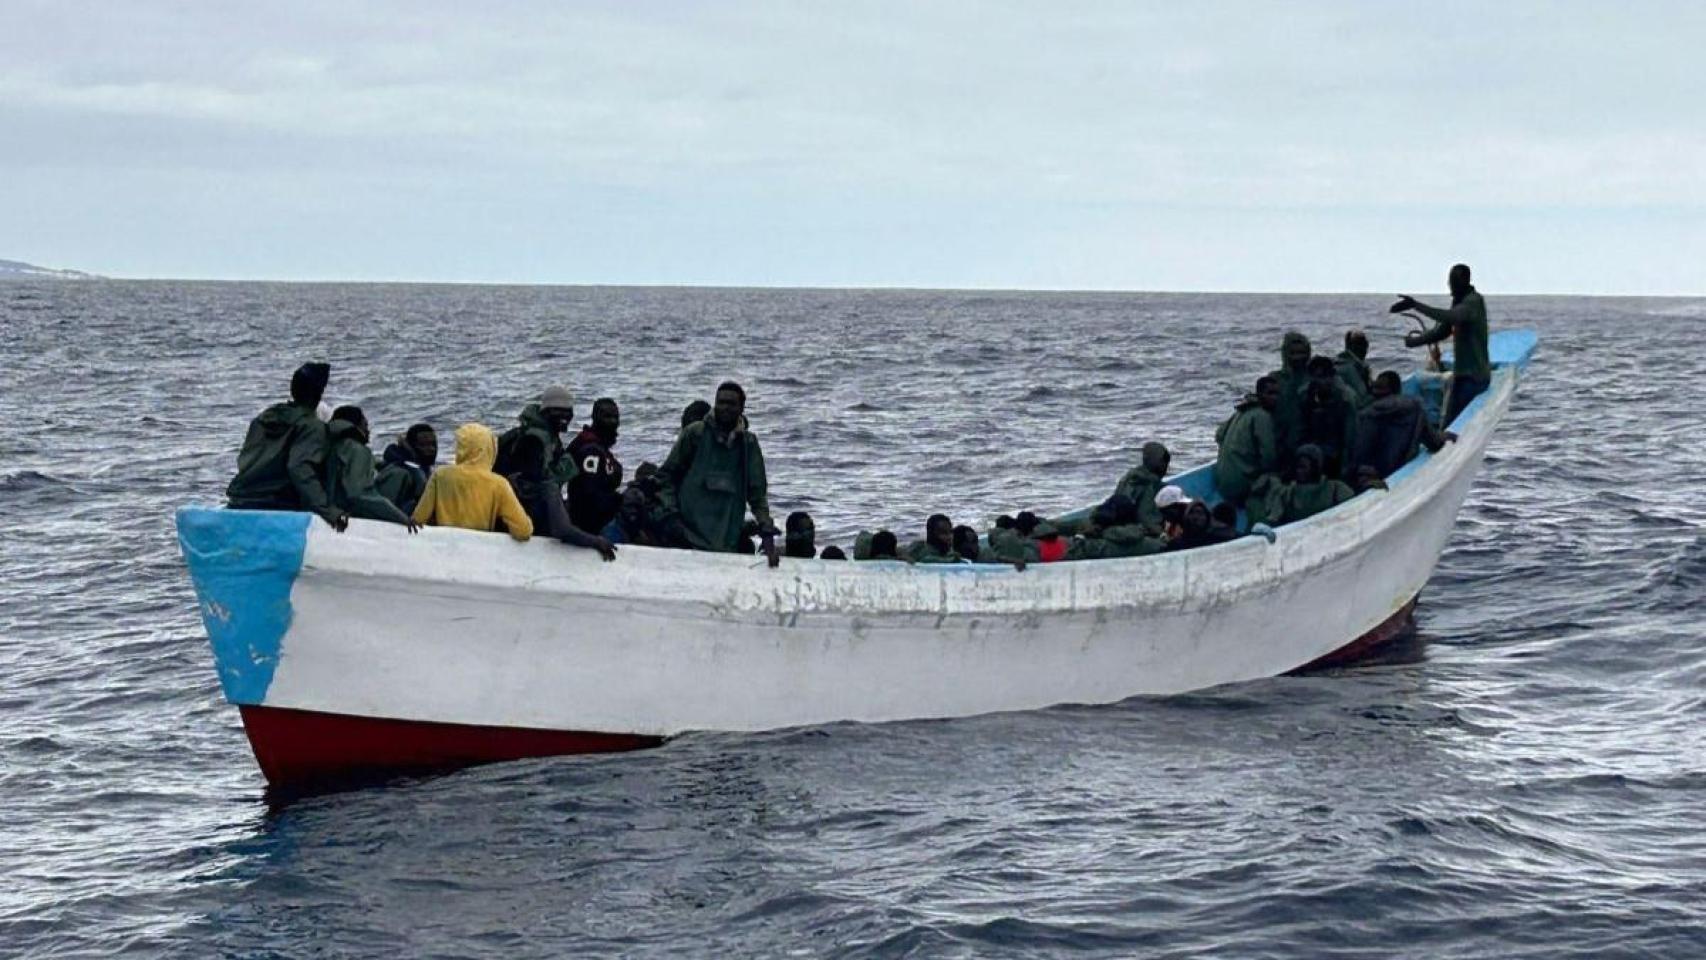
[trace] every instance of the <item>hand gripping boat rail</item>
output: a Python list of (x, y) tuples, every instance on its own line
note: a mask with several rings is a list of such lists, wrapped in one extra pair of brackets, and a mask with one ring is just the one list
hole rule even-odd
[[(411, 536), (400, 526), (357, 520), (341, 535), (310, 515), (185, 507), (176, 519), (225, 697), (238, 706), (261, 770), (275, 786), (298, 787), (345, 777), (537, 756), (638, 748), (689, 730), (751, 731), (833, 722), (953, 717), (1176, 693), (1275, 675), (1368, 650), (1401, 631), (1451, 532), (1493, 431), (1508, 409), (1537, 341), (1531, 332), (1495, 335), (1492, 385), (1457, 418), (1458, 441), (1399, 470), (1390, 487), (1279, 530), (1275, 544), (1255, 536), (1196, 551), (1129, 559), (1033, 565), (1021, 573), (1005, 566), (791, 561), (775, 571), (750, 557), (624, 547), (620, 561), (606, 564), (593, 552), (439, 527)], [(1212, 471), (1205, 465), (1175, 480), (1195, 495), (1212, 495)]]

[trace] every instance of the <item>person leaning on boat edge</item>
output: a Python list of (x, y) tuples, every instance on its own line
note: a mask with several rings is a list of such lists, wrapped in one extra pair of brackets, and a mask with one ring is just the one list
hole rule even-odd
[(617, 554), (616, 548), (608, 538), (586, 531), (573, 522), (572, 504), (565, 504), (562, 487), (544, 468), (545, 458), (540, 439), (531, 432), (520, 436), (515, 447), (518, 470), (507, 477), (516, 498), (528, 515), (535, 533), (556, 539), (565, 544), (597, 551), (606, 562), (615, 561)]
[(415, 423), (384, 449), (376, 480), (377, 490), (405, 513), (411, 513), (424, 490), (438, 455), (438, 438), (435, 430), (429, 423)]
[(1449, 308), (1436, 308), (1420, 302), (1410, 295), (1404, 295), (1388, 309), (1392, 313), (1415, 311), (1435, 321), (1433, 329), (1406, 334), (1405, 345), (1413, 348), (1438, 343), (1451, 336), (1453, 342), (1452, 379), (1450, 394), (1442, 418), (1442, 426), (1449, 427), (1463, 409), (1490, 385), (1489, 332), (1488, 317), (1484, 299), (1471, 283), (1471, 270), (1468, 265), (1460, 263), (1452, 266), (1447, 277), (1453, 305)]
[(291, 400), (270, 406), (251, 421), (238, 457), (238, 471), (226, 490), (228, 506), (234, 509), (308, 511), (318, 514), (340, 533), (347, 527), (348, 513), (333, 506), (322, 480), (328, 443), (326, 427), (316, 415), (330, 377), (330, 364), (322, 362), (303, 363), (293, 374), (290, 387)]
[(504, 529), (514, 540), (525, 542), (534, 531), (531, 519), (518, 500), (509, 482), (492, 471), (497, 451), (497, 441), (490, 429), (477, 422), (461, 426), (456, 432), (455, 463), (434, 470), (412, 515), (415, 522), (429, 526), (441, 526), (488, 532)]
[(779, 566), (780, 555), (767, 497), (767, 479), (762, 450), (743, 415), (747, 395), (739, 384), (729, 380), (718, 386), (710, 413), (701, 420), (684, 426), (659, 472), (659, 497), (672, 529), (672, 539), (695, 550), (731, 553), (738, 552), (746, 513), (750, 509), (771, 567)]
[(370, 432), (367, 419), (360, 406), (346, 405), (336, 408), (327, 426), (326, 489), (333, 507), (345, 512), (348, 516), (404, 525), (411, 534), (419, 531), (420, 525), (383, 495), (377, 488), (374, 460), (370, 447)]

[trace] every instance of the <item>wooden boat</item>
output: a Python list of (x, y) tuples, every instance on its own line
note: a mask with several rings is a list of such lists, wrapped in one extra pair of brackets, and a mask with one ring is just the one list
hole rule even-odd
[[(1132, 559), (1034, 565), (1021, 572), (1004, 566), (788, 561), (774, 571), (755, 558), (626, 547), (615, 564), (550, 542), (516, 543), (504, 536), (432, 527), (413, 537), (397, 525), (355, 520), (342, 535), (309, 514), (183, 508), (177, 525), (225, 695), (239, 710), (261, 769), (273, 785), (295, 787), (338, 778), (535, 756), (632, 749), (692, 730), (751, 731), (844, 721), (874, 722), (963, 716), (1193, 691), (1352, 658), (1402, 633), (1443, 548), (1493, 432), (1510, 405), (1537, 340), (1530, 332), (1494, 336), (1492, 386), (1456, 419), (1457, 443), (1417, 458), (1391, 478), (1390, 486), (1278, 531), (1276, 542), (1253, 536), (1211, 548)], [(1211, 470), (1200, 466), (1175, 480), (1194, 496), (1214, 497)]]

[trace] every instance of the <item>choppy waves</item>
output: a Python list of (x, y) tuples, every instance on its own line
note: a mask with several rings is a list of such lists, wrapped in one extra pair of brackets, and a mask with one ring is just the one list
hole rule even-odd
[(645, 754), (520, 762), (269, 807), (235, 714), (222, 704), (171, 533), (173, 507), (218, 498), (247, 418), (277, 395), (300, 358), (333, 360), (332, 400), (364, 404), (380, 438), (417, 419), (503, 423), (546, 382), (622, 401), (624, 460), (661, 459), (683, 405), (728, 376), (747, 382), (779, 512), (808, 506), (830, 540), (878, 523), (909, 531), (938, 509), (972, 523), (1022, 507), (1054, 511), (1098, 499), (1149, 438), (1167, 440), (1181, 465), (1211, 456), (1213, 429), (1296, 323), (1329, 349), (1345, 326), (1370, 328), (1377, 368), (1405, 359), (1375, 300), (1329, 297), (99, 283), (14, 285), (1, 293), (0, 565), (0, 844), (10, 867), (0, 893), (0, 951), (32, 955), (586, 955), (1687, 957), (1706, 955), (1706, 667), (1700, 598), (1706, 579), (1706, 453), (1692, 387), (1706, 377), (1696, 302), (1493, 298), (1495, 324), (1537, 326), (1542, 349), (1418, 611), (1421, 635), (1382, 664), (1160, 700), (965, 720), (686, 737)]

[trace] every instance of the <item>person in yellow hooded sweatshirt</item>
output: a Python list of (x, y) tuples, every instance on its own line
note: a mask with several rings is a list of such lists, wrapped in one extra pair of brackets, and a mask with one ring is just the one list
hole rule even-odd
[(456, 431), (455, 464), (437, 469), (432, 473), (413, 513), (414, 521), (426, 525), (447, 526), (489, 532), (496, 530), (498, 521), (502, 521), (509, 534), (518, 541), (529, 540), (534, 527), (508, 481), (492, 470), (497, 454), (496, 438), (490, 429), (480, 424), (465, 424)]

